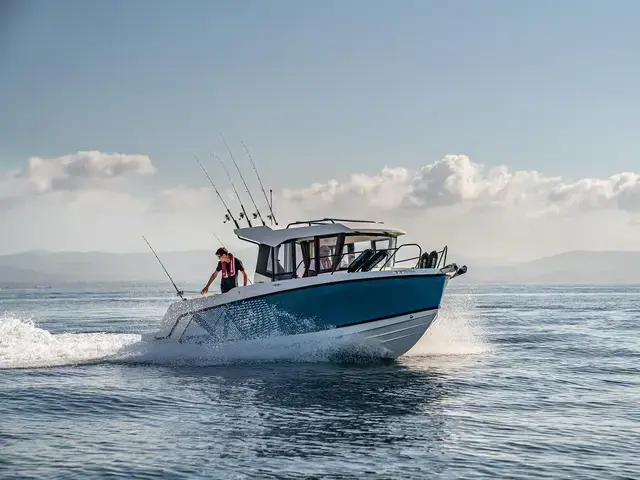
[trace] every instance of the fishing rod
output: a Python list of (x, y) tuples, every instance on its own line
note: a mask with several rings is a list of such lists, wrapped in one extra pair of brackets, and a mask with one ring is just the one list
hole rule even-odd
[(278, 225), (275, 215), (272, 208), (272, 204), (269, 200), (260, 177), (257, 170), (255, 163), (249, 151), (244, 142), (241, 142), (247, 154), (247, 155), (251, 162), (255, 173), (257, 177), (260, 184), (261, 189), (264, 195), (267, 205), (269, 206), (270, 214), (268, 217), (270, 219)]
[(184, 301), (186, 301), (186, 300), (183, 295), (184, 293), (183, 291), (179, 290), (169, 273), (160, 259), (151, 245), (148, 241), (143, 235), (142, 237), (149, 247), (153, 253), (163, 269), (174, 287), (176, 291), (178, 296)]
[(215, 233), (216, 232), (212, 232), (213, 235), (223, 248), (226, 248), (224, 244)]
[(197, 157), (194, 157), (207, 177), (226, 210), (227, 210), (227, 214), (225, 214), (225, 221), (222, 223), (232, 220), (238, 230), (240, 227), (237, 220), (234, 217), (226, 203), (214, 184), (209, 175), (202, 164)]
[(240, 204), (242, 211), (240, 215), (240, 219), (245, 218), (247, 222), (249, 227), (253, 227), (252, 226), (250, 219), (246, 212), (245, 208), (235, 186), (228, 171), (226, 167), (222, 161), (218, 156), (214, 154), (214, 155), (219, 161), (226, 173), (232, 187)]
[(243, 183), (249, 196), (256, 211), (253, 215), (254, 221), (258, 216), (264, 227), (266, 224), (253, 197), (247, 184), (243, 176), (233, 155), (229, 147), (223, 134), (221, 134), (222, 139), (228, 152)]

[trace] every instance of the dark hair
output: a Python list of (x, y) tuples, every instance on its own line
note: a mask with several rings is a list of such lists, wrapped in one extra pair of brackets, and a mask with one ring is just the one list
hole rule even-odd
[(224, 255), (228, 254), (227, 248), (221, 247), (220, 248), (219, 247), (215, 253), (217, 255)]

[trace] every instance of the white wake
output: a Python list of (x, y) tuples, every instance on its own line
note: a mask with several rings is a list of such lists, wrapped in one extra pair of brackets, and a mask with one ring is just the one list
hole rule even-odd
[(140, 341), (140, 335), (132, 334), (86, 333), (73, 333), (53, 334), (46, 330), (37, 327), (31, 319), (23, 319), (11, 316), (0, 317), (0, 369), (48, 367), (99, 362), (112, 357), (128, 347)]

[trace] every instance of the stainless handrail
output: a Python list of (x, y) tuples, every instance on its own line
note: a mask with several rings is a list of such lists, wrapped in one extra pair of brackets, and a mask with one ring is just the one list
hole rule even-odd
[(440, 268), (440, 265), (442, 261), (443, 267), (446, 266), (446, 262), (448, 251), (448, 247), (446, 244), (441, 252), (437, 252), (439, 257), (437, 263), (436, 268)]
[[(411, 243), (406, 243), (408, 244), (403, 244), (399, 246), (394, 249), (395, 251), (379, 269), (379, 271), (380, 271), (394, 258), (397, 253), (402, 247), (409, 246), (414, 246), (418, 247), (419, 251), (419, 253), (418, 260), (422, 255), (422, 249), (419, 244)], [(389, 249), (380, 249), (383, 250), (391, 250)]]

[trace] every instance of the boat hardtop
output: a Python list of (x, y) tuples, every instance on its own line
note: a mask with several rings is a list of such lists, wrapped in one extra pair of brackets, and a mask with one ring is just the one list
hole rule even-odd
[(283, 228), (274, 229), (268, 226), (262, 226), (237, 229), (233, 232), (241, 239), (253, 243), (276, 247), (286, 242), (294, 240), (299, 241), (310, 240), (314, 237), (334, 237), (340, 234), (351, 236), (351, 243), (361, 241), (357, 236), (376, 237), (395, 237), (407, 234), (403, 230), (385, 225), (381, 222), (365, 220), (348, 220), (328, 218), (318, 220), (300, 221), (291, 223)]

